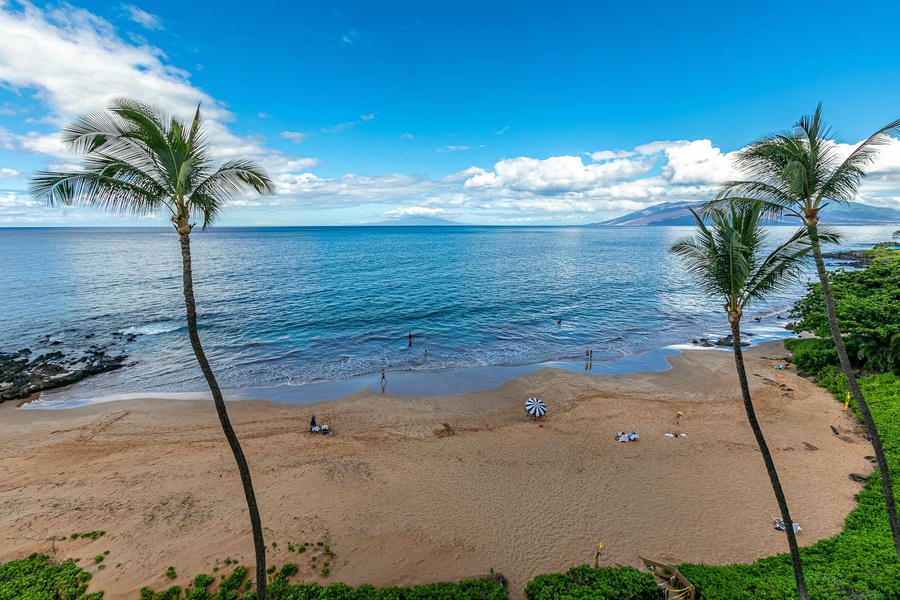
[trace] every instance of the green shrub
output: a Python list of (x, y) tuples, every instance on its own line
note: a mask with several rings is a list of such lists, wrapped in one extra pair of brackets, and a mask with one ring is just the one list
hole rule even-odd
[(33, 554), (24, 559), (0, 564), (0, 600), (102, 600), (103, 592), (87, 593), (87, 582), (91, 579), (91, 575), (77, 566), (73, 560), (65, 560), (55, 565), (46, 555)]
[(792, 363), (799, 369), (815, 375), (827, 366), (840, 366), (836, 348), (831, 338), (809, 338), (807, 339), (789, 339), (784, 342), (785, 347), (793, 353)]
[(609, 567), (594, 568), (587, 565), (570, 568), (566, 573), (538, 575), (526, 585), (525, 592), (527, 600), (554, 600), (562, 598), (574, 600), (578, 599), (593, 600), (659, 600), (662, 596), (653, 576), (630, 567), (613, 568)]

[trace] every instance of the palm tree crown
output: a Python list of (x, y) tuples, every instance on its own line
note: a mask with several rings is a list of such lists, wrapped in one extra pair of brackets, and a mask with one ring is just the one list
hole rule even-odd
[(796, 124), (793, 131), (773, 134), (760, 138), (738, 153), (736, 163), (739, 170), (747, 176), (748, 180), (729, 182), (709, 206), (715, 206), (718, 202), (755, 200), (763, 202), (764, 214), (798, 217), (806, 224), (818, 223), (820, 210), (830, 203), (846, 205), (856, 198), (861, 181), (877, 155), (878, 147), (889, 143), (900, 131), (900, 120), (894, 121), (879, 129), (844, 158), (831, 137), (831, 129), (822, 119), (822, 106), (820, 102), (813, 115), (803, 116)]
[[(767, 236), (760, 223), (762, 207), (732, 205), (726, 208), (720, 206), (706, 211), (714, 226), (709, 228), (697, 213), (691, 210), (697, 224), (696, 236), (681, 239), (672, 246), (672, 252), (679, 256), (688, 271), (708, 295), (724, 299), (726, 311), (739, 319), (750, 300), (764, 300), (771, 294), (784, 290), (799, 272), (802, 260), (812, 249), (805, 229), (798, 230), (786, 241), (778, 246), (769, 254), (763, 257), (760, 250), (766, 244)], [(825, 231), (819, 234), (830, 239), (837, 239), (834, 233)]]
[(112, 101), (108, 111), (92, 113), (79, 118), (63, 130), (63, 140), (76, 152), (86, 155), (83, 171), (74, 173), (38, 172), (31, 182), (31, 194), (53, 205), (81, 203), (115, 212), (143, 216), (165, 208), (170, 212), (173, 220), (201, 221), (204, 228), (212, 224), (226, 202), (249, 190), (269, 194), (275, 189), (268, 176), (251, 161), (231, 160), (213, 169), (208, 145), (202, 132), (199, 106), (189, 126), (136, 100), (125, 98)]

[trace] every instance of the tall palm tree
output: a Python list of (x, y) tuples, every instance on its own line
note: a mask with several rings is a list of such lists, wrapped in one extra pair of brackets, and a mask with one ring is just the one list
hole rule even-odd
[(820, 211), (829, 204), (847, 205), (856, 198), (861, 180), (877, 155), (878, 148), (900, 135), (900, 119), (887, 124), (869, 137), (842, 160), (826, 123), (821, 120), (822, 107), (820, 102), (813, 115), (803, 116), (795, 125), (793, 131), (768, 135), (754, 142), (738, 153), (736, 165), (749, 179), (742, 181), (729, 182), (707, 207), (714, 207), (724, 202), (762, 202), (765, 214), (777, 217), (785, 216), (799, 219), (807, 229), (812, 246), (812, 250), (825, 301), (828, 320), (843, 374), (855, 399), (872, 444), (880, 474), (887, 512), (897, 556), (900, 561), (900, 528), (891, 477), (881, 439), (850, 363), (836, 315), (835, 302), (822, 257), (819, 231)]
[(740, 322), (745, 308), (751, 300), (763, 300), (770, 294), (784, 288), (792, 279), (798, 277), (801, 260), (811, 250), (806, 231), (801, 229), (763, 258), (762, 250), (766, 237), (759, 222), (761, 207), (748, 206), (719, 208), (708, 211), (714, 226), (707, 228), (702, 218), (692, 211), (697, 225), (695, 236), (681, 239), (671, 247), (671, 251), (678, 256), (704, 292), (711, 296), (722, 299), (731, 329), (736, 368), (746, 414), (762, 456), (785, 526), (798, 595), (801, 600), (809, 598), (792, 521), (773, 459), (757, 419), (751, 397), (742, 354)]
[(198, 218), (206, 229), (222, 211), (224, 202), (251, 190), (261, 193), (271, 193), (275, 188), (265, 172), (248, 160), (231, 160), (214, 169), (201, 128), (200, 106), (189, 125), (133, 99), (126, 98), (112, 101), (108, 111), (93, 113), (80, 117), (63, 130), (63, 138), (74, 151), (84, 155), (84, 170), (79, 172), (38, 172), (30, 183), (31, 195), (50, 204), (82, 204), (126, 214), (143, 215), (169, 211), (172, 223), (180, 238), (183, 267), (183, 288), (189, 336), (192, 348), (210, 389), (221, 425), (238, 467), (250, 516), (256, 559), (256, 583), (259, 599), (266, 600), (265, 546), (260, 518), (247, 462), (228, 415), (221, 391), (200, 342), (192, 278), (190, 234)]

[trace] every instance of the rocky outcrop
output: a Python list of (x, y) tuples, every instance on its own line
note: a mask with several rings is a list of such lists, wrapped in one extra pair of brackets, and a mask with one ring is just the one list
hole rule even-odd
[[(708, 338), (693, 338), (691, 343), (704, 347), (724, 346), (733, 347), (733, 336), (729, 334), (728, 336), (722, 337), (717, 340), (711, 340)], [(750, 341), (741, 340), (740, 344), (743, 348), (751, 345)], [(741, 337), (754, 335), (749, 332), (744, 332)]]
[(855, 268), (862, 268), (873, 263), (873, 258), (868, 255), (868, 250), (855, 250), (853, 251), (841, 251), (830, 253), (822, 253), (823, 258), (842, 261), (843, 262), (835, 263), (835, 266), (843, 266)]
[(92, 346), (78, 356), (67, 356), (61, 351), (46, 352), (30, 360), (32, 352), (28, 347), (9, 354), (0, 352), (0, 403), (7, 400), (26, 398), (40, 391), (65, 386), (97, 374), (118, 369), (124, 366), (127, 355), (110, 356), (100, 346)]

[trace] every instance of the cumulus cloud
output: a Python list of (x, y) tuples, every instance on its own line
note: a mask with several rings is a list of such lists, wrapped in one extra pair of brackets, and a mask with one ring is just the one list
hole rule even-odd
[(130, 19), (148, 29), (153, 30), (157, 30), (162, 29), (161, 19), (157, 16), (149, 13), (133, 5), (123, 5), (123, 7), (127, 12)]
[(36, 128), (32, 131), (11, 131), (0, 127), (0, 149), (52, 157), (56, 163), (77, 161), (63, 145), (58, 132), (46, 133), (47, 124), (57, 128), (79, 115), (104, 109), (113, 98), (131, 96), (155, 106), (163, 107), (181, 119), (190, 119), (198, 105), (202, 105), (205, 129), (214, 159), (247, 158), (255, 160), (277, 180), (280, 176), (318, 165), (318, 159), (297, 157), (267, 147), (263, 138), (236, 135), (227, 126), (235, 117), (216, 99), (193, 85), (187, 72), (166, 63), (163, 51), (143, 42), (129, 42), (122, 38), (111, 24), (85, 10), (64, 3), (56, 8), (40, 8), (26, 2), (15, 7), (0, 1), (0, 85), (23, 97), (34, 97), (46, 112), (29, 120)]
[(711, 140), (703, 140), (677, 143), (662, 150), (668, 159), (667, 163), (663, 169), (663, 173), (672, 184), (692, 184), (699, 185), (720, 184), (740, 178), (740, 174), (733, 167), (734, 153), (724, 154), (717, 148), (712, 147)]
[(465, 188), (503, 188), (515, 191), (525, 191), (545, 194), (552, 193), (583, 192), (604, 184), (623, 179), (629, 179), (647, 173), (651, 166), (650, 162), (633, 160), (615, 160), (600, 164), (585, 165), (579, 156), (559, 156), (542, 160), (525, 157), (503, 160), (495, 164), (493, 172), (486, 172), (475, 175), (465, 182)]
[(20, 179), (25, 177), (24, 174), (17, 171), (13, 169), (7, 168), (0, 168), (0, 179)]

